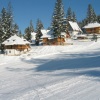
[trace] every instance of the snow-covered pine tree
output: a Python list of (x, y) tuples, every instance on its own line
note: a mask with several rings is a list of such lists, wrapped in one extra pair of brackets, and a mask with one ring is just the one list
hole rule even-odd
[(41, 30), (41, 29), (45, 28), (44, 27), (40, 19), (38, 19), (36, 25), (36, 31), (37, 35), (36, 33), (36, 39), (38, 39), (39, 37), (39, 40), (42, 35)]
[(67, 11), (66, 17), (67, 23), (69, 21), (73, 21), (73, 13), (71, 7), (69, 7)]
[(51, 26), (53, 31), (53, 35), (55, 36), (59, 36), (62, 34), (60, 33), (64, 31), (64, 26), (65, 28), (64, 23), (64, 9), (63, 5), (62, 0), (57, 0), (55, 4), (55, 6), (52, 19), (52, 26)]
[(14, 23), (13, 19), (12, 8), (11, 3), (9, 3), (8, 6), (7, 10), (6, 8), (2, 8), (0, 15), (0, 41), (1, 43), (16, 33), (13, 33), (14, 26), (13, 22)]
[(31, 42), (31, 37), (32, 39), (30, 28), (31, 27), (27, 27), (25, 30), (25, 35), (24, 36), (27, 41)]
[(2, 29), (1, 18), (0, 19), (0, 46), (1, 46), (3, 33), (2, 34)]
[(67, 24), (66, 19), (67, 18), (63, 18), (63, 25), (62, 32), (66, 32), (65, 33), (67, 32), (67, 27), (66, 22)]
[(86, 18), (88, 22), (89, 23), (93, 23), (97, 21), (97, 17), (95, 12), (91, 4), (88, 5), (87, 14), (87, 18)]
[(0, 17), (1, 19), (1, 31), (3, 35), (2, 40), (3, 41), (4, 41), (10, 37), (14, 34), (13, 31), (13, 25), (14, 27), (13, 22), (14, 24), (13, 20), (12, 7), (10, 2), (8, 5), (7, 11), (5, 8), (2, 9)]
[(6, 25), (7, 28), (6, 39), (10, 37), (16, 33), (13, 33), (13, 25), (14, 27), (13, 22), (14, 24), (13, 15), (11, 2), (8, 3), (7, 12), (7, 22), (6, 20), (7, 26)]
[(30, 31), (33, 32), (34, 32), (34, 29), (33, 24), (31, 19), (30, 22)]
[(1, 32), (3, 36), (2, 37), (2, 41), (3, 41), (8, 38), (7, 37), (6, 35), (8, 30), (7, 19), (8, 21), (7, 16), (7, 12), (5, 8), (3, 8), (1, 12)]
[(15, 24), (13, 25), (12, 34), (20, 35), (19, 34), (19, 28), (17, 24)]

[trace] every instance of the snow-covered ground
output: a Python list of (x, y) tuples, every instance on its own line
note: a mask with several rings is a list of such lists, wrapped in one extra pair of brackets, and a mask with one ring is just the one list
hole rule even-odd
[(22, 56), (10, 56), (0, 55), (0, 100), (100, 100), (100, 41), (98, 40), (97, 42), (91, 41), (86, 41), (84, 42), (75, 40), (74, 42), (73, 40), (73, 45), (59, 46), (33, 46), (31, 51), (29, 53), (21, 55)]

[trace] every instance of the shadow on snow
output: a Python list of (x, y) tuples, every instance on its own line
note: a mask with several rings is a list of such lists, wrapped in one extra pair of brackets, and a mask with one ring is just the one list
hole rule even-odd
[[(23, 62), (31, 64), (35, 64), (38, 66), (34, 68), (33, 66), (33, 68), (25, 69), (21, 68), (23, 69), (20, 68), (14, 69), (7, 68), (7, 70), (12, 71), (30, 71), (43, 72), (41, 71), (47, 72), (51, 72), (61, 70), (66, 70), (66, 72), (65, 73), (55, 74), (53, 74), (58, 76), (61, 75), (87, 75), (96, 77), (100, 77), (100, 57), (99, 52), (95, 53), (77, 54), (79, 53), (75, 54), (64, 54), (66, 53), (62, 54), (56, 55), (57, 56), (56, 59), (51, 59), (53, 58), (47, 59), (32, 59), (32, 58), (29, 60), (21, 59)], [(67, 72), (67, 70), (70, 70), (70, 72)]]

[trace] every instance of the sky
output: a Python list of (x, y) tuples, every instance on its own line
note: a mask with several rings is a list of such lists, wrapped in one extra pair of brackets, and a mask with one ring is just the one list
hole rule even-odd
[[(37, 19), (40, 19), (41, 20), (43, 24), (45, 29), (47, 29), (50, 25), (52, 20), (52, 16), (54, 9), (56, 0), (0, 0), (0, 11), (1, 11), (3, 7), (7, 8), (9, 2), (11, 2), (13, 9), (14, 22), (18, 24), (19, 28), (22, 32), (23, 33), (24, 33), (25, 28), (29, 26), (30, 22), (31, 19), (33, 22), (34, 29), (36, 26)], [(87, 10), (88, 4), (91, 4), (94, 9), (94, 10), (98, 16), (100, 13), (100, 0), (62, 0), (63, 2), (65, 14), (66, 16), (66, 13), (69, 7), (71, 7), (72, 11), (74, 11), (76, 15), (78, 21), (80, 21), (86, 17)]]

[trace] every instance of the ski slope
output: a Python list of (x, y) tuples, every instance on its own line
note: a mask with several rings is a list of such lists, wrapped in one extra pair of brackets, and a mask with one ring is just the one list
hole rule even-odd
[(77, 41), (73, 41), (73, 45), (59, 46), (33, 46), (30, 52), (26, 54), (24, 54), (20, 56), (10, 56), (0, 55), (0, 100), (100, 100), (100, 43), (99, 39), (97, 42), (92, 41), (88, 41), (84, 42), (75, 40)]

